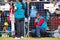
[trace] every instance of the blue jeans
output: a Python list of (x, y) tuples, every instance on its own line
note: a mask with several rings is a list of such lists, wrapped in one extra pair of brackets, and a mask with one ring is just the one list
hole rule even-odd
[(41, 32), (45, 33), (47, 31), (43, 28), (38, 26), (36, 26), (36, 36), (39, 37), (41, 36)]
[(37, 26), (35, 30), (34, 28), (32, 31), (33, 34), (37, 33), (36, 34), (37, 37), (41, 37), (41, 32), (45, 33), (46, 31), (44, 28), (40, 27)]

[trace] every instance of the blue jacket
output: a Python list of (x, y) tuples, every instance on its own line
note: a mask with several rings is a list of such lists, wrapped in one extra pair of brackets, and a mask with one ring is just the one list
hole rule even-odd
[(47, 23), (50, 17), (50, 15), (48, 11), (45, 17), (45, 20)]
[(38, 11), (36, 7), (37, 6), (31, 6), (30, 15), (30, 17), (36, 17), (36, 15)]
[[(15, 18), (24, 18), (25, 16), (25, 9), (22, 8), (22, 3), (20, 2), (15, 5), (17, 8), (17, 9), (14, 14)], [(24, 4), (24, 6), (25, 6), (25, 5)]]

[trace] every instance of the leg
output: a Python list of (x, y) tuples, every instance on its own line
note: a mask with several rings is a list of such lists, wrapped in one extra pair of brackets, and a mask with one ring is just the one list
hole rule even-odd
[(20, 21), (20, 32), (21, 36), (24, 36), (24, 21)]
[(46, 30), (44, 28), (40, 27), (40, 32), (42, 37), (44, 37), (46, 34)]
[(46, 31), (44, 28), (40, 27), (40, 32), (41, 32), (45, 33)]
[(17, 32), (16, 36), (19, 37), (20, 37), (20, 24), (19, 19), (16, 19), (16, 34)]
[(31, 31), (31, 35), (32, 37), (36, 37), (36, 29), (32, 29)]
[(39, 37), (41, 36), (41, 32), (45, 33), (47, 31), (43, 28), (38, 26), (36, 28), (36, 36)]
[[(0, 24), (0, 31), (3, 31), (2, 30), (2, 26)], [(2, 33), (3, 32), (0, 32), (0, 38), (2, 34)]]
[(34, 29), (32, 29), (32, 33), (35, 34), (36, 30)]
[(39, 37), (40, 37), (40, 27), (37, 26), (36, 29), (36, 36)]
[(0, 32), (2, 28), (1, 24), (0, 23)]

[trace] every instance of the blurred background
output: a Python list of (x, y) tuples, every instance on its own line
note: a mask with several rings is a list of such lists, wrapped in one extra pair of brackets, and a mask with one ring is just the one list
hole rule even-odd
[[(45, 38), (46, 40), (50, 40), (51, 37), (51, 40), (60, 40), (60, 0), (22, 0), (24, 4), (26, 4), (26, 9), (25, 9), (25, 18), (24, 18), (25, 20), (24, 20), (24, 39), (23, 40), (25, 39), (26, 40), (30, 39), (30, 40), (33, 39), (33, 40), (38, 40), (36, 39), (36, 34), (32, 34), (32, 31), (34, 29), (34, 21), (36, 17), (36, 14), (39, 12), (40, 12), (41, 16), (43, 16), (47, 24), (48, 27), (48, 29), (46, 30), (46, 33), (41, 32), (41, 40), (44, 40), (44, 37), (47, 37), (47, 38)], [(16, 34), (16, 31), (15, 30), (16, 30), (16, 23), (15, 23), (14, 11), (13, 11), (16, 3), (18, 3), (18, 1), (17, 0), (0, 0), (0, 40), (5, 40), (1, 38), (5, 37), (8, 40), (8, 39), (10, 40), (11, 38), (13, 40), (14, 37), (15, 37)], [(9, 39), (10, 38), (10, 39)], [(40, 40), (40, 39), (39, 40)]]

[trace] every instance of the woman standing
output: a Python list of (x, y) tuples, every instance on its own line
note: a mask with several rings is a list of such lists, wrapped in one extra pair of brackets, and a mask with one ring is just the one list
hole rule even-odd
[(15, 11), (14, 15), (15, 17), (16, 29), (16, 34), (17, 32), (16, 37), (17, 39), (21, 39), (19, 38), (24, 36), (24, 24), (25, 12), (25, 6), (22, 2), (22, 0), (18, 0), (18, 3), (16, 3), (14, 11)]

